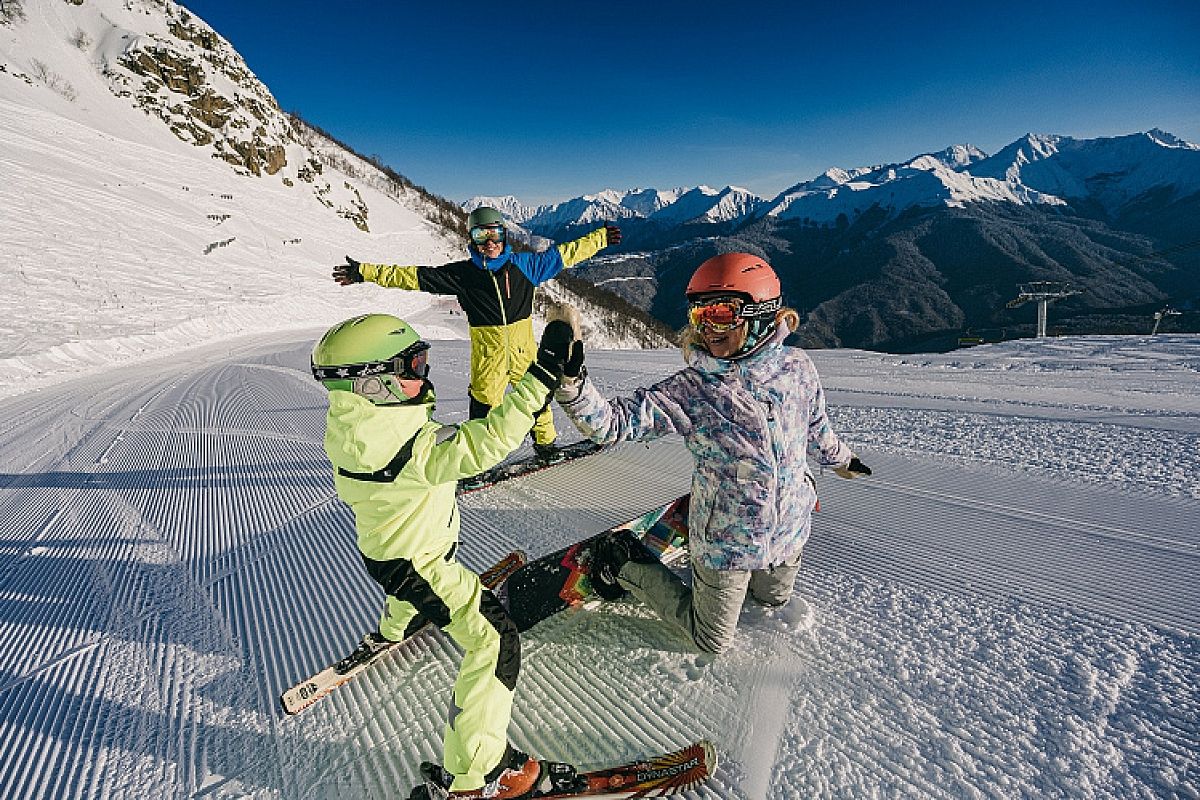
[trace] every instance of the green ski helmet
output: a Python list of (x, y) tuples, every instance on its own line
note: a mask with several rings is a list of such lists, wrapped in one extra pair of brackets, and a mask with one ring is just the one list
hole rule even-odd
[(402, 319), (388, 314), (368, 314), (349, 319), (330, 328), (314, 346), (311, 357), (312, 374), (328, 389), (353, 392), (378, 405), (405, 403), (421, 397), (429, 387), (427, 355), (430, 346)]
[(486, 206), (480, 206), (470, 213), (467, 223), (468, 231), (472, 228), (478, 227), (499, 225), (503, 226), (504, 222), (504, 218), (500, 211), (494, 208)]

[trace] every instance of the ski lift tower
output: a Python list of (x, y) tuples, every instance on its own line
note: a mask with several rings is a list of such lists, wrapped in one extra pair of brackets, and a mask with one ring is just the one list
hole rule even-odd
[(1154, 317), (1155, 323), (1152, 331), (1151, 336), (1155, 336), (1164, 317), (1169, 316), (1178, 316), (1183, 313), (1168, 306), (1166, 306), (1159, 311), (1155, 312)]
[(1071, 296), (1081, 294), (1080, 291), (1071, 289), (1067, 284), (1047, 281), (1036, 281), (1018, 285), (1020, 295), (1007, 303), (1007, 308), (1016, 308), (1035, 300), (1038, 304), (1037, 338), (1041, 338), (1047, 336), (1047, 319), (1048, 305), (1052, 302)]

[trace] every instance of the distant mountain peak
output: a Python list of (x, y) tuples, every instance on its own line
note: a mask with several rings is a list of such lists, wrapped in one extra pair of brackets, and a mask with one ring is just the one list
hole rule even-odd
[(947, 165), (955, 168), (967, 166), (988, 157), (985, 152), (971, 144), (958, 144), (947, 148), (939, 153), (931, 154)]
[(523, 225), (537, 210), (533, 207), (523, 204), (519, 199), (512, 195), (502, 196), (475, 196), (461, 204), (461, 208), (468, 213), (482, 206), (492, 207), (498, 210), (509, 220), (519, 225)]
[(503, 212), (507, 218), (543, 235), (553, 235), (566, 228), (632, 219), (652, 220), (667, 226), (694, 222), (699, 223), (726, 222), (746, 216), (765, 200), (742, 187), (727, 186), (721, 189), (702, 184), (694, 187), (664, 190), (648, 187), (620, 190), (610, 188), (534, 209), (522, 205), (514, 198), (492, 198), (476, 197), (462, 204), (464, 211), (489, 203)]
[(1158, 128), (1154, 128), (1146, 132), (1145, 136), (1155, 143), (1163, 146), (1191, 150), (1200, 150), (1200, 145), (1184, 140)]

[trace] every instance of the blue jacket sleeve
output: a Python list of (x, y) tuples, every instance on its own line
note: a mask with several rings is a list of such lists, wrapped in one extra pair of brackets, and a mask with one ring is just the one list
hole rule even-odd
[(511, 260), (530, 281), (536, 286), (557, 276), (566, 267), (558, 247), (553, 247), (542, 253), (531, 253), (525, 252), (512, 254)]

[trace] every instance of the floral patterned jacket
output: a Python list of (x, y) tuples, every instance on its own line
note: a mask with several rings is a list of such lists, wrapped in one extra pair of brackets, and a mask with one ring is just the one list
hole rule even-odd
[(691, 558), (712, 569), (755, 570), (778, 565), (797, 557), (808, 538), (816, 495), (806, 456), (811, 452), (824, 466), (846, 466), (855, 455), (832, 431), (826, 412), (824, 394), (815, 366), (803, 350), (782, 344), (789, 331), (782, 324), (771, 342), (755, 354), (739, 360), (718, 359), (702, 350), (694, 350), (690, 366), (648, 388), (638, 389), (630, 396), (607, 401), (589, 380), (559, 389), (555, 397), (577, 427), (589, 439), (601, 444), (650, 439), (673, 433), (682, 435), (695, 460), (689, 521)]

